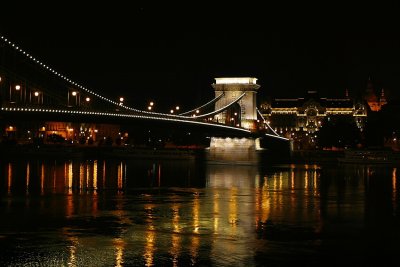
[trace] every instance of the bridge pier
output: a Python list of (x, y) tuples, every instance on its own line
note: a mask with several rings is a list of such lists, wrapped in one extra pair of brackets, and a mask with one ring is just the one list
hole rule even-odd
[(259, 139), (249, 138), (233, 138), (211, 137), (210, 146), (206, 152), (206, 158), (210, 163), (223, 164), (238, 164), (249, 165), (258, 164), (259, 160), (259, 150), (261, 149), (259, 145)]

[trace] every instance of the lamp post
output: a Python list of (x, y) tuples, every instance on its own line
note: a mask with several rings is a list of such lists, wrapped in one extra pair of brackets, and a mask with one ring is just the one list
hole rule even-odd
[[(18, 84), (14, 86), (14, 88), (18, 95), (19, 92), (19, 98), (18, 100), (21, 100), (22, 93), (21, 86)], [(10, 102), (13, 103), (17, 102), (17, 99), (16, 98), (14, 102), (13, 99), (13, 92), (12, 87), (10, 84), (10, 89), (9, 93), (10, 97)]]
[(152, 110), (154, 106), (154, 102), (152, 101), (150, 101), (148, 107), (147, 108), (150, 112)]
[(73, 92), (68, 92), (68, 106), (70, 107), (72, 106), (70, 102), (70, 94), (75, 98), (75, 102), (74, 104), (75, 106), (79, 106), (80, 104), (80, 99), (79, 92), (77, 91), (71, 91)]
[(43, 104), (43, 94), (41, 92), (37, 91), (34, 92), (35, 100), (34, 99), (35, 103), (39, 104)]
[(78, 92), (74, 91), (70, 94), (73, 94), (71, 95), (75, 97), (75, 105), (77, 105), (77, 93)]
[(88, 107), (90, 106), (91, 98), (87, 96), (85, 98), (85, 106)]

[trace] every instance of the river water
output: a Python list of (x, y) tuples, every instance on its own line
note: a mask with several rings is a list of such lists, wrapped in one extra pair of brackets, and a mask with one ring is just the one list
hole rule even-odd
[(0, 161), (0, 266), (7, 266), (294, 266), (363, 266), (375, 262), (380, 265), (387, 261), (398, 260), (400, 234), (399, 211), (399, 168), (386, 166), (344, 165), (263, 164), (259, 166), (216, 165), (192, 160), (87, 160), (79, 159), (67, 160), (21, 160)]

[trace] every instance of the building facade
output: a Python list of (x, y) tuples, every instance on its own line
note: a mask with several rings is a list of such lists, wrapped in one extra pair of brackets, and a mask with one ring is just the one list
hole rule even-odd
[(282, 136), (293, 140), (297, 139), (302, 142), (314, 143), (317, 137), (317, 133), (326, 121), (332, 120), (339, 116), (347, 120), (355, 122), (360, 131), (363, 131), (367, 116), (367, 106), (361, 101), (356, 101), (348, 97), (348, 93), (344, 98), (326, 98), (320, 97), (317, 91), (308, 91), (306, 96), (301, 98), (275, 99), (271, 101), (260, 104), (260, 110), (265, 121), (276, 132)]

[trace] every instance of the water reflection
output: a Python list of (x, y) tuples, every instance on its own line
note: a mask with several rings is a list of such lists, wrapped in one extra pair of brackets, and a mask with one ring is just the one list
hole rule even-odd
[(398, 192), (397, 191), (397, 177), (396, 172), (397, 174), (397, 168), (393, 168), (392, 175), (392, 198), (393, 212), (395, 213), (397, 209), (397, 196)]
[(122, 238), (115, 238), (113, 242), (114, 245), (116, 249), (115, 254), (115, 265), (113, 266), (119, 267), (123, 266), (124, 261), (123, 259), (124, 251), (126, 243)]
[(395, 242), (400, 235), (398, 224), (398, 211), (397, 168), (370, 166), (347, 165), (340, 169), (335, 166), (301, 165), (265, 166), (262, 170), (253, 166), (207, 165), (198, 162), (176, 161), (147, 161), (79, 160), (62, 161), (46, 160), (0, 162), (0, 216), (0, 244), (3, 249), (0, 253), (0, 264), (5, 265), (33, 265), (38, 262), (49, 265), (87, 266), (126, 266), (261, 265), (269, 263), (283, 265), (295, 260), (310, 266), (326, 262), (331, 257), (334, 250), (348, 254), (356, 262), (368, 262), (369, 258), (383, 250), (387, 253), (395, 250)]

